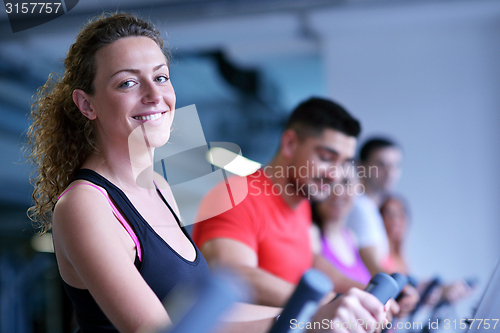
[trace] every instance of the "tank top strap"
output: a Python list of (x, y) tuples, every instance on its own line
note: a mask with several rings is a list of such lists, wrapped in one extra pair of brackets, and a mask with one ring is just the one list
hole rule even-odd
[(153, 181), (160, 196), (162, 200), (166, 205), (167, 206), (174, 217), (177, 223), (181, 228), (183, 227), (182, 223), (180, 219), (175, 212), (166, 199), (162, 191), (154, 181)]
[(76, 184), (66, 189), (57, 199), (58, 200), (64, 195), (71, 190), (77, 186), (82, 185), (86, 185), (91, 186), (95, 188), (101, 192), (106, 198), (108, 202), (112, 209), (113, 213), (117, 218), (130, 236), (136, 246), (137, 257), (141, 263), (142, 261), (142, 254), (140, 242), (136, 234), (129, 224), (123, 216), (110, 198), (109, 194), (103, 188), (107, 189), (99, 178), (95, 176), (93, 170), (88, 170), (92, 173), (88, 173), (86, 169), (80, 169), (76, 174), (74, 180), (85, 180), (90, 182), (94, 184), (84, 183)]

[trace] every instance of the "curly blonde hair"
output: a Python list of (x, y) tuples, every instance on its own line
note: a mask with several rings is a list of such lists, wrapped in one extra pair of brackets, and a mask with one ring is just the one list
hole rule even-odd
[(51, 229), (51, 214), (58, 197), (68, 185), (86, 160), (96, 149), (96, 140), (93, 122), (84, 116), (73, 101), (72, 94), (75, 89), (80, 89), (91, 95), (95, 93), (94, 80), (96, 71), (95, 58), (97, 51), (103, 47), (121, 38), (132, 36), (143, 36), (151, 38), (163, 51), (168, 62), (169, 57), (163, 46), (163, 40), (159, 31), (149, 22), (142, 20), (131, 14), (119, 13), (103, 14), (89, 22), (80, 32), (75, 42), (70, 48), (64, 63), (65, 69), (62, 79), (52, 72), (44, 86), (40, 87), (35, 95), (35, 100), (31, 109), (31, 117), (32, 123), (28, 131), (29, 160), (36, 165), (36, 176), (32, 177), (31, 181), (34, 186), (33, 198), (35, 205), (29, 208), (28, 215), (43, 234)]

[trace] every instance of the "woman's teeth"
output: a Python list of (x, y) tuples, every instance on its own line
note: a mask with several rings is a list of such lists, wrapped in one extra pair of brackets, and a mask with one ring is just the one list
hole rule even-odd
[(159, 119), (162, 115), (162, 113), (156, 113), (158, 114), (154, 114), (146, 116), (137, 116), (133, 117), (134, 119), (141, 120), (154, 120)]

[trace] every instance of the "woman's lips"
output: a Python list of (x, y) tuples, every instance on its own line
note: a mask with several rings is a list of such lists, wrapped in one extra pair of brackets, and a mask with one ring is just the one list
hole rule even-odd
[(134, 116), (132, 117), (133, 119), (145, 122), (146, 121), (153, 121), (158, 119), (162, 117), (167, 111), (163, 111), (165, 112), (151, 113), (153, 114)]

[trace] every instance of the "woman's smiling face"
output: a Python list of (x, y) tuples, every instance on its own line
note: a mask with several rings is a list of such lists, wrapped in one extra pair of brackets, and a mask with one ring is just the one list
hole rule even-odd
[(166, 143), (170, 135), (170, 129), (174, 115), (176, 96), (169, 77), (169, 70), (167, 61), (162, 51), (154, 41), (147, 37), (124, 37), (100, 49), (96, 54), (96, 73), (94, 82), (95, 93), (89, 97), (89, 103), (96, 116), (96, 128), (100, 144), (112, 143), (119, 141), (126, 142), (131, 132), (141, 124), (147, 129), (149, 146), (158, 147)]

